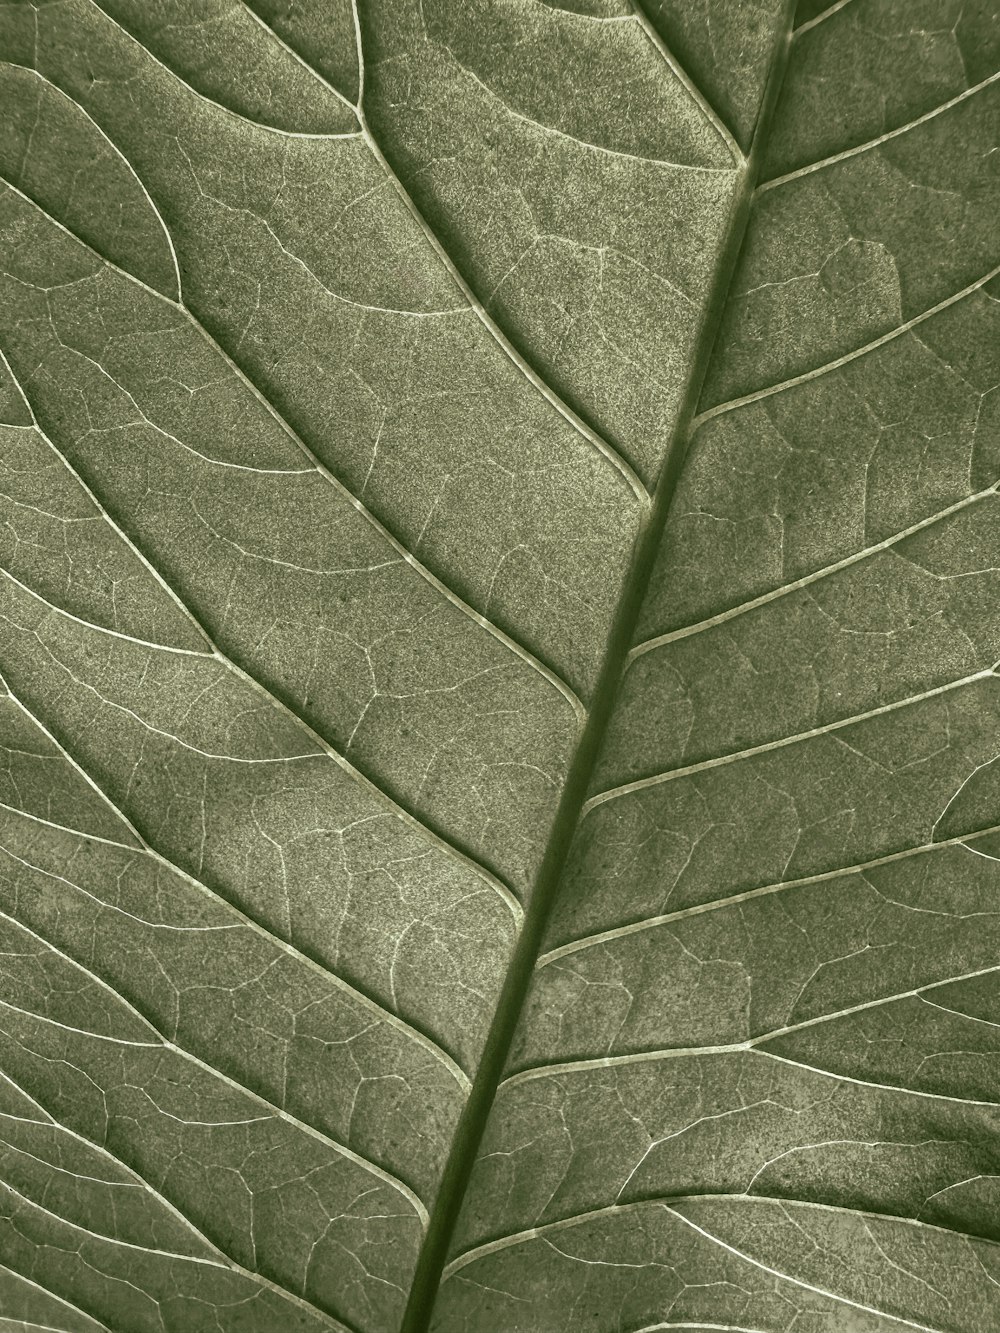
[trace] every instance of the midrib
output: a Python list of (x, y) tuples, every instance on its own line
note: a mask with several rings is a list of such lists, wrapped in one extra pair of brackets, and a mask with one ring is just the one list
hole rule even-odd
[(713, 288), (704, 308), (692, 358), (692, 369), (653, 497), (653, 503), (634, 550), (589, 713), (568, 777), (473, 1085), (454, 1138), (412, 1284), (401, 1333), (427, 1333), (453, 1233), (466, 1194), (472, 1170), (527, 994), (551, 909), (558, 894), (570, 848), (609, 723), (642, 604), (691, 437), (695, 413), (743, 243), (761, 159), (788, 58), (796, 0), (785, 0), (754, 137), (731, 207)]

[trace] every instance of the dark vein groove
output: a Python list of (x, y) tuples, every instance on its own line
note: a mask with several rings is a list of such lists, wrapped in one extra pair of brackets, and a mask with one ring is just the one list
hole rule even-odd
[[(174, 1052), (266, 1109), (270, 1116), (278, 1118), (366, 1170), (377, 1179), (394, 1189), (410, 1204), (420, 1222), (426, 1226), (426, 1208), (411, 1187), (390, 1171), (335, 1139), (327, 1132), (295, 1115), (166, 1035), (155, 1021), (146, 1015), (111, 984), (38, 933), (4, 912), (0, 912), (0, 918), (6, 919), (93, 982), (149, 1029), (160, 1040), (142, 1045), (142, 1049), (164, 1049)], [(72, 1029), (84, 1036), (118, 1045), (141, 1045), (135, 1042), (82, 1029)], [(66, 1027), (55, 1020), (34, 1010), (15, 1010), (46, 1025)], [(1, 1001), (8, 1008), (16, 1008)]]
[[(213, 1250), (225, 1262), (225, 1266), (267, 1290), (271, 1290), (282, 1299), (305, 1307), (339, 1323), (343, 1323), (341, 1316), (332, 1315), (279, 1283), (247, 1268), (222, 1249), (185, 1214), (133, 1167), (102, 1144), (71, 1128), (55, 1117), (35, 1095), (31, 1093), (4, 1071), (0, 1071), (0, 1076), (36, 1107), (47, 1119), (36, 1123), (48, 1126), (82, 1144), (125, 1173), (135, 1184), (182, 1224), (196, 1240)], [(3, 1114), (0, 1118), (21, 1119)], [(351, 1333), (351, 1326), (344, 1324)]]
[(695, 410), (744, 237), (765, 134), (776, 101), (789, 49), (793, 0), (787, 0), (775, 36), (776, 47), (742, 187), (735, 192), (725, 246), (691, 357), (693, 366), (656, 489), (652, 512), (639, 538), (607, 648), (591, 713), (572, 765), (472, 1091), (456, 1135), (432, 1215), (431, 1224), (412, 1285), (402, 1333), (427, 1333), (454, 1230), (486, 1124), (512, 1045), (515, 1030), (527, 996), (549, 916), (563, 877), (572, 841), (610, 719), (643, 598), (650, 579), (661, 537), (691, 436)]
[(1000, 824), (884, 855), (867, 861), (840, 867), (795, 879), (775, 882), (688, 907), (626, 923), (574, 939), (540, 956), (537, 963), (539, 969), (564, 956), (635, 933), (639, 933), (689, 917), (704, 914), (758, 898), (866, 871), (912, 857), (967, 844), (977, 838), (1000, 834)]

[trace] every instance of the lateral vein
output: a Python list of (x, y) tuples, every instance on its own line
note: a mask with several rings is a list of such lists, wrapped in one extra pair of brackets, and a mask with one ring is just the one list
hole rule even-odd
[(1000, 490), (1000, 479), (987, 487), (965, 497), (898, 532), (837, 561), (809, 573), (796, 580), (700, 621), (644, 640), (630, 650), (629, 660), (673, 642), (711, 629), (815, 583), (893, 547), (911, 536), (940, 522), (970, 506), (997, 495)]
[[(57, 1302), (76, 1315), (81, 1315), (103, 1333), (113, 1333), (106, 1324), (88, 1311), (54, 1291), (6, 1264), (0, 1263), (0, 1272), (10, 1273), (20, 1281), (40, 1292), (45, 1296)], [(53, 1333), (63, 1333), (63, 1331), (54, 1330)]]
[(539, 957), (537, 965), (539, 969), (565, 956), (636, 933), (640, 933), (690, 917), (712, 912), (755, 899), (859, 873), (898, 861), (952, 847), (963, 845), (974, 851), (967, 843), (977, 838), (1000, 834), (1000, 824), (896, 852), (865, 861), (794, 879), (767, 884), (703, 903), (642, 919), (578, 938), (551, 950)]
[[(0, 1072), (0, 1077), (8, 1083), (22, 1096), (33, 1104), (46, 1119), (27, 1123), (46, 1125), (61, 1134), (65, 1134), (126, 1174), (138, 1189), (147, 1194), (189, 1232), (192, 1237), (218, 1255), (225, 1266), (261, 1287), (272, 1291), (281, 1298), (313, 1313), (319, 1313), (337, 1327), (341, 1327), (339, 1320), (282, 1284), (247, 1268), (223, 1250), (213, 1241), (183, 1212), (132, 1166), (102, 1144), (71, 1128), (53, 1116), (36, 1097), (5, 1072)], [(22, 1118), (5, 1115), (1, 1118), (18, 1120)]]
[[(999, 964), (943, 978), (922, 986), (883, 996), (822, 1014), (735, 1042), (689, 1047), (671, 1047), (534, 1065), (511, 1074), (501, 1082), (500, 1087), (510, 1087), (519, 1083), (591, 1070), (680, 1059), (754, 1052), (769, 1055), (763, 1048), (765, 1044), (796, 1032), (815, 1027), (863, 1012), (887, 1006), (901, 1000), (923, 997), (926, 992), (1000, 972)], [(900, 1093), (908, 1094), (910, 1090), (899, 1088)], [(834, 1079), (839, 1075), (828, 1074)]]
[(633, 16), (654, 49), (683, 87), (704, 118), (723, 142), (735, 165), (745, 167), (747, 159), (734, 135), (717, 111), (687, 73), (647, 15), (640, 0), (629, 0)]
[[(165, 295), (115, 263), (50, 213), (1, 173), (0, 182), (78, 244), (95, 256), (106, 267), (140, 288), (156, 300), (176, 310), (225, 363), (317, 472), (334, 488), (418, 575), (465, 616), (483, 629), (546, 680), (568, 702), (579, 722), (586, 717), (586, 709), (581, 699), (563, 678), (528, 649), (466, 602), (416, 557), (319, 458), (305, 441), (184, 302)], [(226, 466), (213, 460), (205, 460), (213, 465)]]
[(829, 7), (816, 16), (797, 27), (792, 34), (793, 40), (826, 21), (849, 4), (853, 0), (836, 0)]
[(820, 366), (783, 381), (709, 408), (694, 419), (691, 428), (693, 433), (708, 421), (716, 417), (782, 392), (836, 370), (894, 340), (920, 324), (972, 294), (1000, 275), (1000, 264), (983, 276), (959, 291), (945, 298), (934, 306), (914, 316), (899, 326), (860, 347)]
[(879, 716), (885, 715), (995, 676), (996, 669), (992, 666), (959, 679), (877, 707), (788, 736), (650, 776), (597, 793), (586, 802), (581, 813), (582, 817), (601, 804), (676, 779), (716, 768), (842, 730)]
[[(89, 498), (106, 523), (124, 544), (131, 550), (206, 642), (211, 652), (200, 656), (211, 657), (255, 691), (263, 696), (270, 706), (289, 717), (323, 753), (394, 814), (423, 837), (466, 865), (491, 886), (518, 921), (523, 910), (513, 890), (493, 872), (421, 820), (358, 769), (328, 741), (294, 708), (275, 694), (254, 675), (248, 672), (222, 650), (190, 607), (164, 579), (132, 539), (127, 535), (69, 460), (40, 426), (22, 387), (17, 385), (40, 436), (62, 465)], [(102, 633), (116, 633), (101, 626), (83, 622), (60, 608), (47, 603), (55, 613), (67, 616)], [(0, 351), (0, 358), (13, 378), (13, 373)], [(37, 597), (36, 593), (26, 588), (30, 595)]]
[(409, 1204), (425, 1229), (429, 1221), (426, 1207), (412, 1189), (392, 1173), (373, 1162), (312, 1124), (301, 1119), (168, 1037), (123, 995), (106, 981), (42, 936), (6, 913), (0, 912), (0, 917), (11, 922), (108, 994), (156, 1037), (155, 1041), (141, 1043), (82, 1029), (73, 1029), (47, 1016), (0, 1001), (3, 1007), (16, 1011), (45, 1024), (76, 1032), (83, 1036), (120, 1045), (169, 1051), (197, 1067), (264, 1109), (268, 1118), (276, 1117), (300, 1132), (322, 1144), (336, 1154), (349, 1160), (399, 1193)]
[[(464, 1093), (468, 1091), (469, 1078), (454, 1059), (439, 1043), (348, 982), (324, 964), (306, 954), (237, 907), (231, 901), (154, 848), (89, 774), (4, 681), (10, 698), (30, 722), (42, 732), (103, 803), (121, 822), (137, 841), (137, 847), (120, 846), (134, 854), (144, 854), (181, 878), (199, 893), (227, 910), (237, 922), (348, 996), (361, 1006), (426, 1050), (442, 1063)], [(26, 818), (34, 818), (25, 812), (13, 810)], [(77, 835), (88, 839), (91, 835), (82, 832)]]
[(756, 189), (755, 194), (759, 195), (797, 179), (873, 149), (930, 121), (1000, 80), (1000, 71), (986, 78), (913, 120), (870, 140), (761, 183)]
[[(878, 1222), (898, 1223), (942, 1233), (966, 1243), (975, 1242), (991, 1246), (997, 1243), (978, 1237), (971, 1237), (967, 1233), (901, 1216), (808, 1201), (757, 1195), (731, 1194), (695, 1194), (659, 1195), (622, 1204), (618, 1203), (581, 1212), (500, 1237), (471, 1248), (453, 1259), (443, 1272), (447, 1279), (469, 1264), (492, 1254), (535, 1239), (545, 1240), (547, 1236), (601, 1219), (630, 1215), (647, 1208), (662, 1209), (745, 1261), (762, 1268), (772, 1275), (856, 1308), (868, 1309), (834, 1293), (824, 1291), (782, 1272), (768, 1268), (699, 1227), (677, 1209), (685, 1204), (729, 1202), (735, 1206), (774, 1205), (792, 1204), (798, 1208), (845, 1215)], [(899, 1316), (885, 1315), (905, 1326), (919, 1329), (923, 1333), (944, 1333), (909, 1321)], [(884, 1314), (870, 1309), (869, 1313)], [(706, 1327), (698, 1322), (694, 1327)]]
[[(359, 131), (333, 132), (309, 132), (284, 129), (255, 119), (202, 92), (158, 57), (105, 9), (99, 0), (90, 0), (93, 5), (117, 31), (130, 42), (139, 47), (152, 62), (181, 84), (195, 97), (207, 105), (217, 109), (233, 119), (267, 133), (293, 139), (318, 140), (344, 140), (359, 137)], [(338, 94), (340, 100), (346, 102), (346, 109), (352, 109), (351, 104)]]

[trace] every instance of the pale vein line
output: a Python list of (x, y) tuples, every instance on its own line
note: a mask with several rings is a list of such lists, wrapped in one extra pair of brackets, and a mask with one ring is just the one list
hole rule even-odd
[(490, 100), (501, 106), (506, 114), (543, 134), (563, 139), (577, 148), (616, 158), (649, 166), (671, 168), (681, 171), (712, 174), (732, 174), (733, 166), (719, 167), (680, 162), (670, 159), (649, 157), (620, 149), (615, 149), (577, 136), (553, 126), (544, 123), (513, 107), (471, 69), (460, 62), (449, 47), (450, 56), (467, 77), (477, 85)]
[(359, 137), (359, 131), (337, 132), (309, 132), (288, 130), (256, 120), (203, 93), (161, 60), (120, 23), (96, 0), (90, 0), (93, 5), (117, 31), (142, 50), (145, 56), (202, 102), (221, 111), (236, 121), (269, 133), (292, 139), (313, 140), (344, 140)]
[[(0, 810), (4, 811), (66, 835), (77, 837), (89, 842), (94, 842), (134, 854), (143, 853), (146, 849), (139, 845), (125, 843), (83, 830), (69, 827), (0, 801)], [(4, 691), (8, 687), (4, 683)], [(15, 704), (13, 697), (8, 695)]]
[[(78, 1027), (15, 1004), (10, 1001), (0, 999), (0, 1008), (27, 1018), (36, 1020), (74, 1036), (89, 1038), (95, 1041), (122, 1047), (147, 1050), (161, 1050), (161, 1043), (157, 1041), (140, 1041), (111, 1035)], [(0, 913), (0, 917), (12, 922), (24, 929), (28, 929), (4, 913)]]
[(0, 365), (13, 385), (31, 421), (30, 427), (48, 447), (58, 462), (66, 471), (91, 502), (97, 515), (117, 534), (173, 605), (184, 617), (210, 649), (213, 645), (197, 619), (193, 617), (172, 587), (142, 553), (125, 535), (100, 503), (89, 486), (41, 427), (31, 402), (1, 347), (0, 350)]
[[(351, 0), (351, 8), (353, 29), (355, 41), (357, 69), (358, 73), (358, 97), (353, 109), (361, 122), (361, 107), (363, 106), (365, 91), (366, 65), (364, 54), (360, 14), (357, 0)], [(318, 71), (314, 71), (317, 77), (321, 77)]]
[[(234, 374), (312, 466), (400, 556), (404, 562), (451, 604), (545, 679), (570, 705), (580, 723), (586, 718), (586, 710), (580, 698), (565, 680), (522, 645), (463, 600), (425, 566), (390, 531), (322, 462), (305, 441), (186, 305), (163, 294), (103, 255), (1, 174), (0, 179), (9, 189), (61, 231), (96, 257), (102, 264), (182, 315)], [(205, 460), (215, 466), (216, 460)]]
[(820, 24), (824, 22), (849, 4), (852, 0), (838, 0), (811, 20), (804, 23), (794, 30), (792, 36), (793, 40)]
[[(162, 1250), (128, 1241), (103, 1233), (95, 1231), (55, 1212), (20, 1192), (6, 1180), (0, 1179), (0, 1187), (26, 1207), (39, 1213), (71, 1231), (90, 1237), (95, 1241), (115, 1247), (181, 1263), (213, 1268), (226, 1273), (238, 1271), (236, 1265), (225, 1256), (220, 1259), (216, 1259)], [(325, 1310), (283, 1288), (268, 1284), (290, 1303), (307, 1308), (312, 1315), (319, 1314), (339, 1328), (343, 1327), (335, 1317), (329, 1316)], [(151, 1293), (143, 1287), (138, 1288), (144, 1294), (151, 1297)], [(114, 1275), (110, 1275), (113, 1280), (121, 1281)]]
[(121, 162), (140, 190), (162, 233), (170, 258), (177, 295), (180, 296), (181, 284), (179, 264), (172, 238), (160, 211), (150, 195), (144, 183), (129, 161), (113, 141), (83, 107), (34, 67), (19, 65), (6, 61), (0, 61), (2, 65), (22, 71), (33, 77), (80, 113)]
[(693, 1330), (697, 1333), (703, 1330), (713, 1333), (764, 1333), (762, 1329), (741, 1325), (720, 1324), (712, 1322), (698, 1321), (670, 1321), (649, 1325), (645, 1325), (635, 1333), (658, 1333), (662, 1330)]
[(661, 914), (581, 937), (539, 956), (536, 966), (541, 968), (564, 956), (633, 934), (639, 933), (684, 919), (722, 909), (754, 899), (859, 873), (898, 861), (964, 844), (970, 852), (976, 850), (966, 845), (971, 840), (1000, 833), (999, 824), (994, 826), (881, 856), (867, 861), (795, 879), (776, 882), (671, 912)]
[(212, 1258), (157, 1249), (95, 1231), (81, 1224), (60, 1215), (24, 1195), (7, 1181), (0, 1178), (0, 1187), (29, 1208), (35, 1209), (58, 1224), (85, 1235), (105, 1244), (158, 1257), (229, 1271), (228, 1263)]
[[(30, 872), (63, 885), (93, 903), (100, 909), (126, 918), (130, 921), (153, 932), (159, 931), (184, 935), (210, 935), (246, 929), (241, 922), (205, 925), (178, 925), (154, 920), (130, 912), (102, 898), (68, 877), (57, 873), (21, 856), (0, 840), (0, 852)], [(135, 855), (142, 855), (140, 848), (129, 848), (122, 844), (113, 844)], [(80, 836), (87, 842), (92, 840), (85, 834)], [(11, 810), (10, 806), (0, 806), (4, 809)]]
[(643, 641), (631, 649), (627, 657), (629, 661), (669, 643), (703, 632), (799, 590), (892, 547), (913, 535), (972, 505), (997, 495), (1000, 490), (1000, 480), (991, 485), (946, 507), (879, 542), (770, 591), (705, 619)]
[[(473, 291), (382, 152), (369, 127), (363, 109), (365, 86), (365, 61), (357, 0), (352, 0), (352, 12), (358, 68), (359, 92), (357, 104), (347, 103), (358, 119), (365, 142), (427, 241), (476, 316), (507, 357), (529, 382), (586, 441), (614, 467), (644, 506), (651, 505), (650, 493), (623, 456), (582, 419), (537, 373), (513, 345)], [(299, 55), (299, 62), (322, 84), (342, 99), (347, 101), (318, 70)], [(283, 41), (263, 20), (259, 20), (278, 40)]]
[(137, 1188), (135, 1182), (122, 1180), (118, 1177), (92, 1175), (40, 1154), (42, 1150), (34, 1151), (19, 1137), (18, 1130), (27, 1127), (39, 1130), (51, 1130), (55, 1127), (49, 1119), (41, 1119), (0, 1111), (0, 1144), (17, 1158), (21, 1158), (47, 1170), (56, 1178), (64, 1177), (69, 1181), (83, 1182), (105, 1187), (108, 1197), (128, 1197), (123, 1192)]
[(709, 408), (694, 419), (691, 424), (692, 433), (709, 420), (721, 414), (729, 412), (827, 374), (861, 357), (898, 338), (923, 322), (977, 291), (1000, 274), (999, 265), (971, 284), (878, 338), (825, 364), (781, 382)]
[[(6, 367), (22, 398), (40, 436), (69, 474), (89, 498), (107, 525), (139, 560), (207, 644), (212, 653), (201, 655), (215, 660), (265, 699), (271, 707), (287, 716), (319, 747), (321, 751), (398, 818), (427, 840), (467, 867), (492, 887), (519, 924), (523, 917), (523, 910), (515, 894), (498, 876), (432, 829), (394, 800), (391, 796), (354, 766), (297, 712), (224, 653), (188, 605), (163, 577), (113, 518), (81, 475), (40, 426), (31, 404), (0, 350), (0, 363)], [(93, 630), (104, 633), (115, 633), (100, 625), (92, 625)], [(46, 602), (57, 613), (70, 616), (69, 612)]]
[[(38, 1125), (68, 1136), (123, 1172), (134, 1182), (134, 1186), (147, 1194), (199, 1242), (215, 1252), (231, 1270), (263, 1288), (272, 1291), (280, 1298), (307, 1310), (312, 1314), (319, 1312), (332, 1323), (340, 1327), (338, 1319), (289, 1289), (261, 1274), (246, 1268), (225, 1252), (186, 1215), (134, 1168), (111, 1152), (103, 1145), (89, 1138), (56, 1119), (35, 1097), (5, 1072), (0, 1071), (0, 1076), (45, 1116), (46, 1120), (36, 1121), (0, 1112), (0, 1118), (21, 1123)], [(53, 1170), (67, 1170), (49, 1163)], [(106, 1183), (117, 1184), (121, 1182), (113, 1181)]]
[(634, 18), (657, 53), (680, 83), (703, 117), (722, 140), (734, 163), (741, 168), (745, 167), (747, 159), (734, 136), (718, 113), (687, 73), (667, 46), (663, 38), (647, 16), (639, 0), (629, 0)]
[(66, 1333), (66, 1329), (57, 1329), (50, 1325), (43, 1325), (30, 1321), (23, 1325), (24, 1333)]
[(1000, 972), (999, 964), (948, 977), (917, 987), (825, 1013), (737, 1042), (691, 1047), (674, 1047), (537, 1065), (508, 1076), (497, 1086), (507, 1088), (525, 1082), (579, 1072), (670, 1060), (742, 1053), (767, 1053), (759, 1049), (763, 1044), (797, 1032), (892, 1004), (902, 1000), (922, 997), (926, 992)]
[(754, 194), (760, 194), (854, 156), (864, 153), (933, 119), (973, 96), (985, 88), (1000, 80), (1000, 70), (919, 117), (879, 136), (854, 147), (842, 151), (762, 183), (757, 188)]
[(24, 583), (5, 567), (0, 564), (0, 574), (26, 594), (44, 605), (54, 612), (88, 630), (99, 632), (141, 648), (178, 655), (198, 658), (205, 661), (214, 661), (215, 653), (189, 649), (142, 639), (87, 620), (62, 607), (56, 605)]
[[(668, 1211), (702, 1236), (720, 1247), (772, 1276), (841, 1304), (893, 1321), (924, 1333), (943, 1333), (929, 1326), (851, 1299), (782, 1272), (769, 1266), (723, 1241), (674, 1209), (668, 1207)], [(859, 1214), (863, 1216), (879, 1216), (871, 1214)], [(949, 1233), (957, 1236), (962, 1233)], [(836, 1210), (850, 1212), (854, 1210)]]
[(23, 1014), (44, 1024), (64, 1029), (93, 1040), (149, 1050), (168, 1050), (267, 1110), (266, 1118), (276, 1117), (383, 1182), (405, 1198), (426, 1230), (429, 1220), (427, 1209), (412, 1189), (396, 1176), (311, 1124), (296, 1116), (169, 1038), (125, 997), (106, 981), (29, 927), (4, 912), (0, 912), (0, 917), (8, 921), (92, 982), (155, 1036), (157, 1041), (139, 1042), (84, 1029), (75, 1029), (43, 1014), (22, 1009), (0, 999), (0, 1006)]
[[(19, 698), (7, 686), (9, 697), (31, 723), (41, 731), (98, 798), (137, 840), (138, 846), (124, 849), (136, 854), (144, 854), (181, 878), (201, 895), (223, 908), (245, 927), (261, 938), (272, 948), (276, 948), (347, 995), (354, 1001), (423, 1048), (443, 1065), (466, 1095), (471, 1086), (468, 1076), (438, 1043), (374, 1000), (355, 988), (325, 965), (311, 958), (246, 914), (234, 904), (154, 848), (81, 765)], [(79, 833), (80, 837), (91, 838), (91, 834)], [(26, 818), (36, 818), (16, 810)]]
[(641, 779), (601, 792), (590, 798), (582, 807), (581, 818), (601, 804), (666, 782), (723, 766), (835, 732), (959, 689), (996, 675), (995, 669), (990, 667), (946, 684), (795, 734)]
[(357, 108), (353, 102), (325, 76), (310, 64), (272, 27), (268, 24), (246, 0), (238, 1), (251, 18), (267, 35), (269, 40), (280, 46), (305, 73), (320, 83), (348, 110), (356, 116)]
[(365, 142), (434, 252), (480, 321), (504, 353), (520, 372), (559, 414), (617, 471), (646, 509), (652, 504), (650, 493), (625, 458), (593, 429), (544, 381), (512, 343), (473, 291), (399, 177), (389, 163), (371, 131), (363, 110), (365, 65), (357, 0), (351, 0), (358, 54), (360, 92), (356, 110)]
[(18, 1321), (16, 1325), (17, 1333), (51, 1333), (69, 1333), (65, 1328), (60, 1329), (48, 1324), (41, 1324), (33, 1320), (27, 1321)]
[[(896, 1223), (940, 1233), (968, 1245), (975, 1243), (993, 1246), (995, 1242), (931, 1223), (900, 1216), (807, 1201), (740, 1194), (689, 1194), (666, 1196), (604, 1206), (503, 1236), (471, 1248), (458, 1256), (445, 1267), (442, 1274), (442, 1283), (468, 1265), (497, 1252), (538, 1239), (544, 1242), (547, 1236), (603, 1219), (628, 1215), (647, 1208), (662, 1209), (745, 1261), (762, 1268), (766, 1267), (698, 1227), (676, 1209), (679, 1205), (706, 1203), (771, 1207), (813, 1210), (822, 1214), (835, 1213), (866, 1221)], [(765, 1268), (771, 1275), (816, 1292), (836, 1301), (850, 1305), (856, 1304), (845, 1298), (819, 1289), (779, 1271)], [(899, 1316), (885, 1316), (928, 1333), (939, 1332), (913, 1324)]]
[(485, 1242), (461, 1253), (443, 1268), (441, 1279), (442, 1284), (466, 1266), (490, 1255), (518, 1245), (538, 1239), (600, 1219), (608, 1218), (635, 1211), (643, 1207), (666, 1208), (665, 1200), (644, 1200), (627, 1204), (614, 1204), (578, 1213), (563, 1219), (541, 1224)]
[[(71, 1301), (5, 1264), (0, 1264), (0, 1270), (7, 1272), (48, 1298), (58, 1303), (74, 1314), (82, 1317), (103, 1333), (113, 1333), (110, 1329), (99, 1319)], [(57, 1333), (65, 1333), (65, 1331), (57, 1331)]]
[(948, 1103), (954, 1105), (997, 1109), (998, 1099), (986, 1100), (963, 1097), (906, 1086), (902, 1084), (889, 1084), (832, 1071), (762, 1048), (757, 1048), (756, 1053), (794, 1068), (839, 1082), (881, 1091)]
[[(198, 1243), (207, 1247), (230, 1263), (235, 1263), (175, 1205), (132, 1167), (114, 1154), (104, 1145), (91, 1139), (56, 1119), (36, 1097), (6, 1072), (2, 1070), (0, 1077), (36, 1108), (45, 1119), (37, 1120), (4, 1112), (0, 1113), (0, 1119), (47, 1129), (66, 1135), (128, 1176), (136, 1187), (149, 1195), (183, 1227)], [(76, 1174), (55, 1163), (43, 1162), (53, 1170)], [(114, 1179), (103, 1181), (96, 1177), (100, 1182), (114, 1186), (123, 1186), (123, 1182)], [(16, 1151), (25, 1151), (16, 1144), (12, 1144)]]
[(1000, 1023), (967, 1012), (938, 1002), (922, 995), (921, 1002), (946, 1014), (960, 1019), (965, 1023), (980, 1025), (994, 1029), (1000, 1029)]

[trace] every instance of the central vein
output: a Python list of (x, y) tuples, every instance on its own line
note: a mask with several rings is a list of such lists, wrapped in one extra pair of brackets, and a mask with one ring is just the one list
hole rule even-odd
[(673, 496), (686, 455), (701, 388), (713, 350), (744, 237), (767, 134), (784, 73), (791, 36), (794, 2), (786, 0), (749, 155), (740, 166), (712, 289), (701, 315), (688, 381), (647, 518), (637, 540), (589, 714), (575, 754), (473, 1087), (454, 1139), (411, 1290), (401, 1333), (426, 1333), (455, 1225), (465, 1196), (476, 1155), (506, 1062), (543, 940), (546, 924), (561, 884), (571, 843), (590, 787)]

